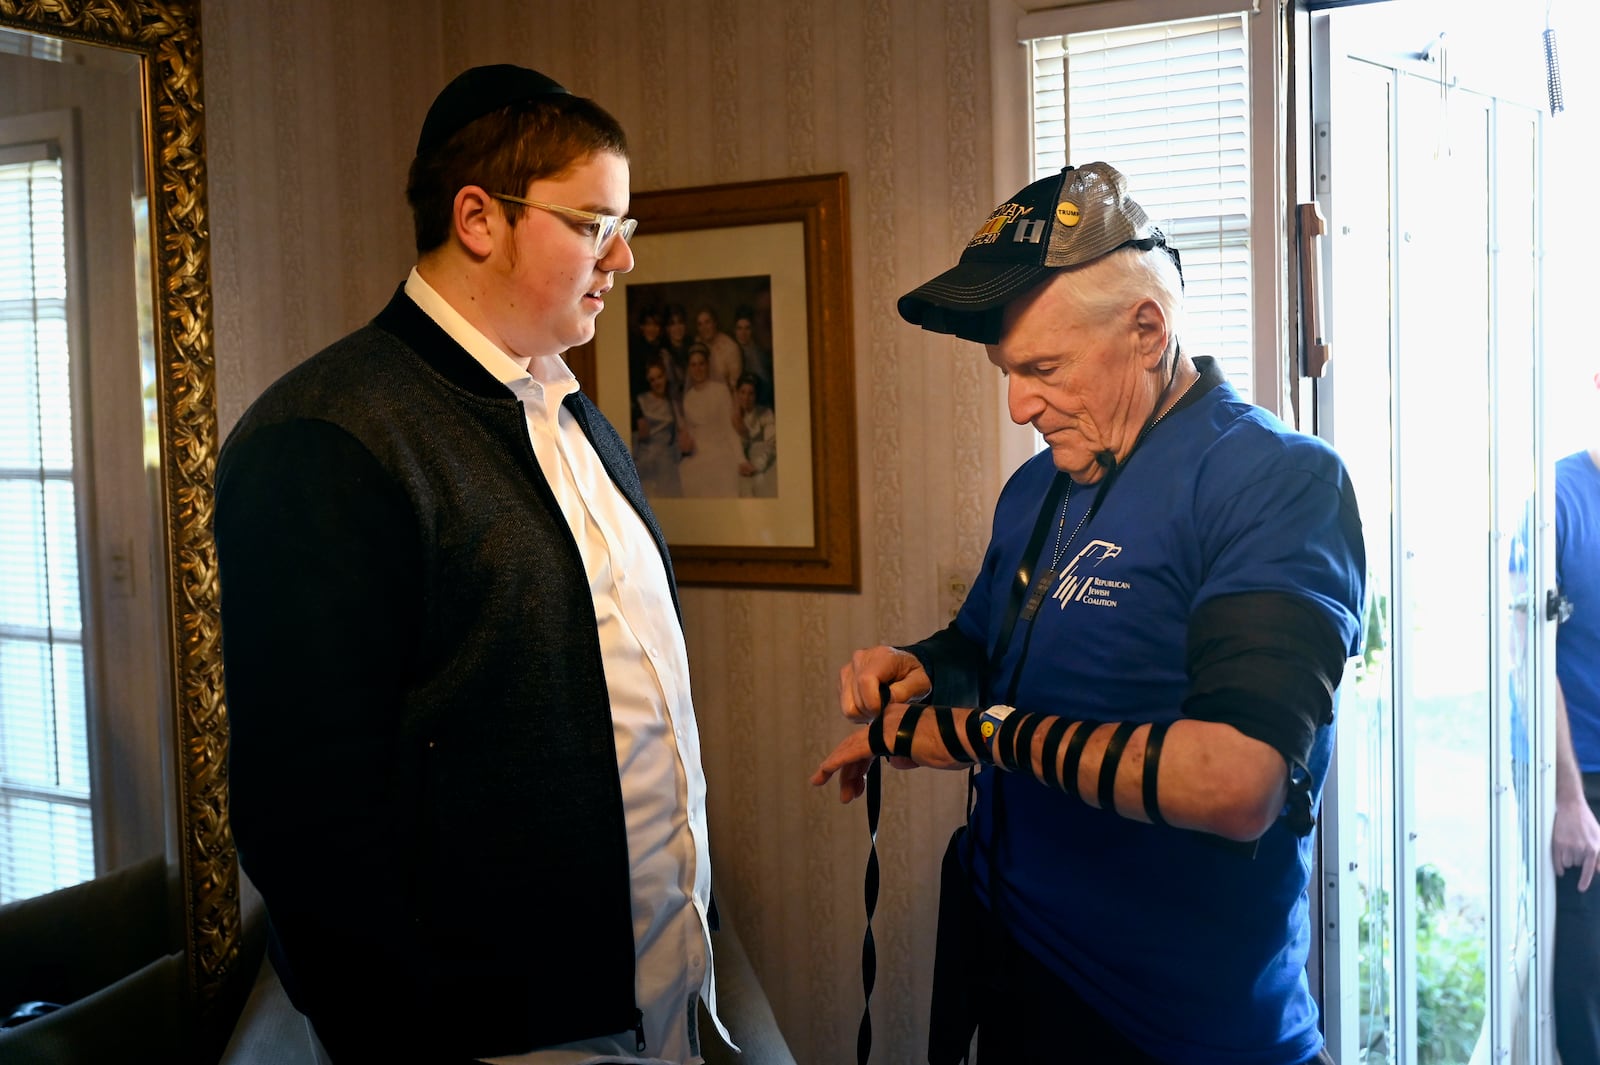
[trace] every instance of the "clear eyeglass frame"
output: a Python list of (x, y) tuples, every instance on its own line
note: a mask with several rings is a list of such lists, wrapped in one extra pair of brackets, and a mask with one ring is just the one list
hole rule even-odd
[(628, 243), (638, 227), (638, 219), (594, 212), (525, 198), (508, 194), (490, 193), (491, 198), (502, 201), (543, 210), (577, 223), (593, 226), (594, 255), (597, 260), (605, 256), (614, 237), (619, 236)]

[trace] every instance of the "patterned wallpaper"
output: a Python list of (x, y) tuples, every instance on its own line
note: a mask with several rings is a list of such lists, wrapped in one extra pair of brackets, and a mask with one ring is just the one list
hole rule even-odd
[[(213, 229), (218, 392), (224, 432), (266, 384), (310, 353), (370, 318), (413, 262), (403, 182), (423, 111), (449, 76), (475, 63), (512, 61), (540, 68), (614, 111), (631, 135), (635, 191), (838, 171), (849, 173), (862, 578), (859, 595), (686, 588), (682, 599), (710, 792), (713, 861), (719, 901), (747, 947), (798, 1062), (829, 1065), (852, 1060), (862, 1003), (859, 975), (867, 833), (863, 803), (844, 808), (805, 779), (845, 730), (835, 695), (838, 668), (859, 645), (914, 640), (943, 625), (938, 569), (977, 570), (1000, 477), (998, 381), (977, 348), (912, 330), (893, 313), (897, 295), (947, 266), (992, 202), (987, 0), (622, 0), (602, 6), (511, 0), (262, 0), (205, 4), (204, 53)], [(879, 844), (883, 886), (876, 920), (875, 1063), (923, 1061), (940, 856), (964, 805), (964, 776), (921, 771), (888, 774)]]

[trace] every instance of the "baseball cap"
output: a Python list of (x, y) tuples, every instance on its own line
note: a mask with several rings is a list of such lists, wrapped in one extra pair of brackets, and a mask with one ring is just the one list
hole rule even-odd
[(1005, 305), (1042, 282), (1058, 269), (1082, 265), (1123, 247), (1166, 250), (1182, 273), (1178, 253), (1167, 245), (1163, 232), (1151, 224), (1143, 208), (1129, 197), (1126, 177), (1106, 162), (1094, 162), (1062, 171), (1031, 183), (993, 211), (969, 241), (957, 265), (901, 297), (896, 308), (906, 321), (934, 332), (949, 333), (977, 343), (991, 344), (999, 342), (1001, 318)]
[(418, 156), (437, 149), (468, 124), (497, 110), (548, 96), (570, 95), (569, 90), (539, 71), (510, 64), (497, 64), (471, 68), (458, 75), (438, 94), (425, 117), (417, 147)]

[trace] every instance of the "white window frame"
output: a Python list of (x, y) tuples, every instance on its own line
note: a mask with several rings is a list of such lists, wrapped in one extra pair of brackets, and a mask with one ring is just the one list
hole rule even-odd
[[(85, 546), (92, 536), (90, 466), (83, 459), (88, 453), (88, 429), (83, 401), (84, 373), (81, 352), (85, 339), (78, 294), (81, 290), (78, 255), (78, 191), (80, 160), (73, 111), (64, 109), (0, 118), (0, 146), (48, 145), (62, 170), (65, 269), (68, 280), (66, 302), (67, 343), (72, 355), (70, 365), (73, 465), (80, 622), (84, 692), (82, 698), (86, 718), (79, 724), (85, 735), (87, 764), (83, 767), (89, 795), (81, 802), (69, 796), (51, 796), (48, 790), (33, 796), (55, 804), (84, 807), (89, 814), (90, 866), (70, 874), (58, 872), (67, 868), (63, 855), (54, 856), (56, 887), (65, 887), (98, 874), (104, 868), (106, 801), (101, 782), (104, 764), (98, 749), (100, 741), (94, 708), (96, 665), (92, 651), (96, 617), (91, 597), (85, 594), (91, 577)], [(28, 788), (15, 793), (26, 796)]]
[[(1287, 14), (1282, 0), (1095, 0), (1064, 6), (1048, 6), (1038, 0), (990, 0), (991, 85), (994, 149), (993, 175), (996, 200), (1029, 183), (1033, 157), (1030, 79), (1027, 40), (1184, 19), (1246, 13), (1249, 56), (1252, 288), (1253, 402), (1292, 422), (1291, 383), (1297, 371), (1297, 345), (1291, 343), (1294, 308), (1288, 291), (1288, 260), (1291, 242), (1286, 133), (1288, 122)], [(1033, 453), (1030, 432), (1002, 417), (1001, 456), (1007, 470)]]

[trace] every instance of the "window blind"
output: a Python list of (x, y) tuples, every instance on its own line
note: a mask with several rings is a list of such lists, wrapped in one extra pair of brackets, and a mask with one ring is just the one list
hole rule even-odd
[(66, 295), (64, 174), (59, 154), (49, 143), (0, 147), (0, 904), (88, 880), (94, 871), (75, 484)]
[(1134, 196), (1180, 252), (1183, 261), (1186, 321), (1181, 339), (1187, 354), (1214, 356), (1243, 398), (1251, 399), (1253, 368), (1248, 54), (1244, 13), (1034, 39), (1030, 41), (1032, 74), (1033, 171), (1036, 179), (1071, 164), (1105, 160), (1127, 175)]

